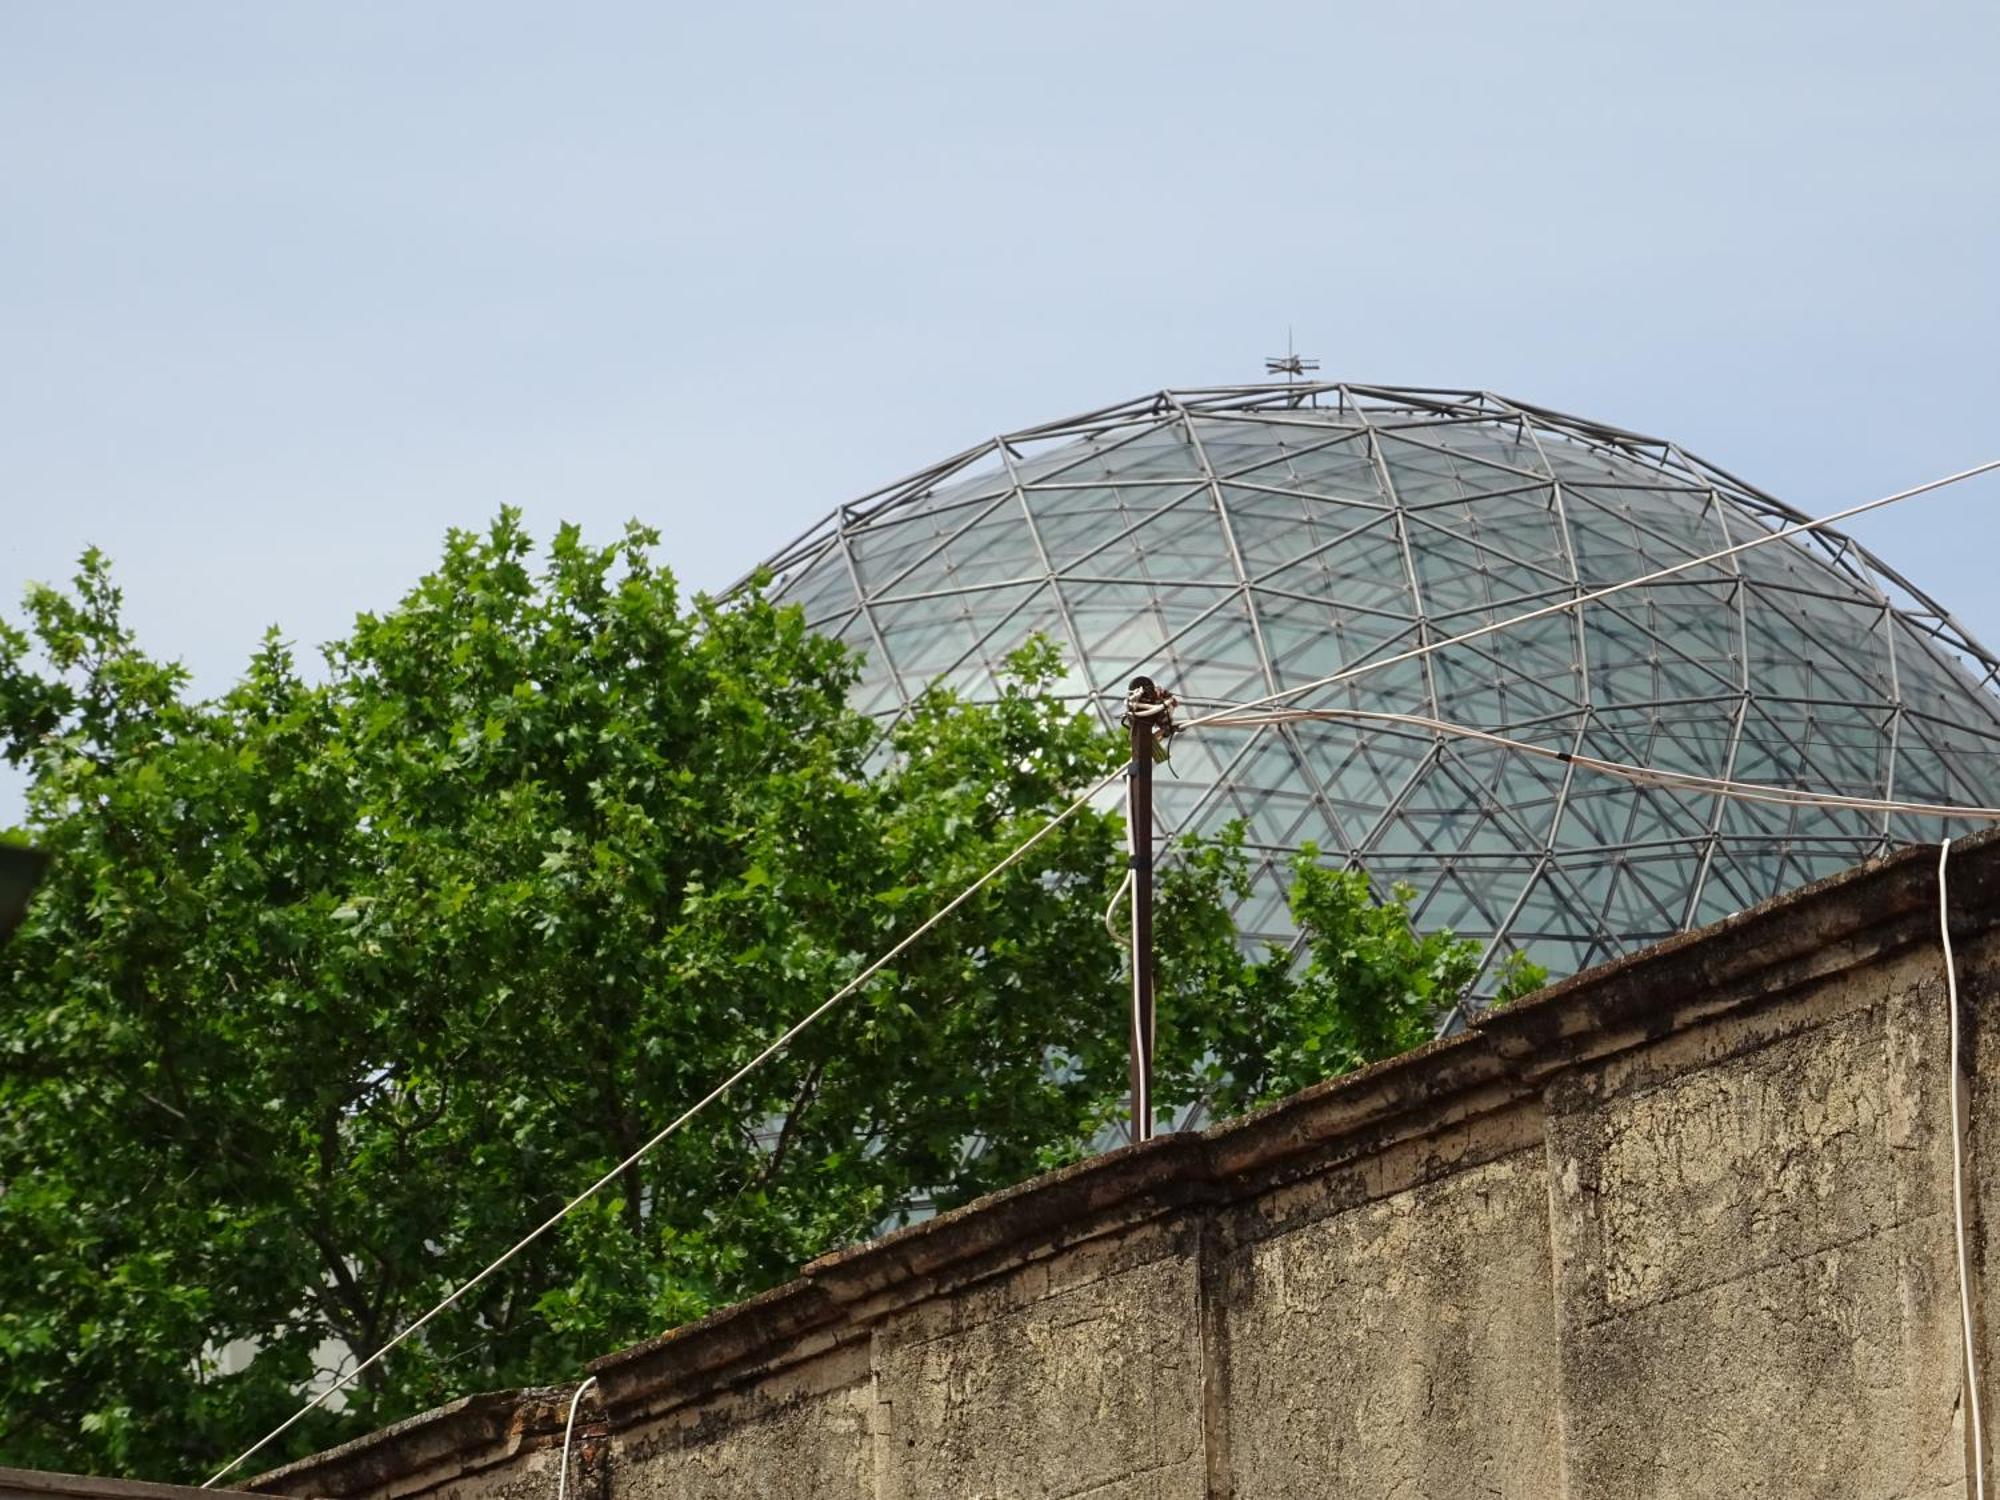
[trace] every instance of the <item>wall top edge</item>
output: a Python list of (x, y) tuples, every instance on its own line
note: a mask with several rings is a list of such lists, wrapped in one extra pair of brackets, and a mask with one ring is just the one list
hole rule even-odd
[[(1936, 845), (1901, 850), (1563, 981), (1478, 1021), (1467, 1031), (1309, 1088), (1205, 1132), (1167, 1135), (1050, 1172), (926, 1221), (811, 1261), (792, 1282), (591, 1362), (601, 1414), (613, 1429), (708, 1397), (723, 1383), (785, 1360), (803, 1344), (818, 1349), (860, 1336), (886, 1312), (939, 1294), (939, 1288), (1186, 1211), (1247, 1199), (1329, 1160), (1354, 1157), (1535, 1094), (1554, 1074), (1726, 1016), (1776, 1003), (1805, 985), (1936, 937)], [(447, 1465), (470, 1470), (560, 1436), (560, 1410), (574, 1386), (471, 1396), (258, 1477), (247, 1489), (304, 1496), (357, 1493), (353, 1479), (366, 1470), (371, 1493), (400, 1476)], [(1950, 863), (1952, 931), (1961, 942), (2000, 927), (2000, 828), (1954, 842)]]

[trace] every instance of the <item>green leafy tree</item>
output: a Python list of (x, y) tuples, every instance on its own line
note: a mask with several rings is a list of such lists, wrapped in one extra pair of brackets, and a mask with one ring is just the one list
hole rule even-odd
[[(760, 595), (684, 602), (642, 527), (599, 549), (565, 528), (540, 562), (516, 515), (505, 513), (485, 534), (452, 533), (442, 564), (389, 613), (362, 616), (311, 682), (272, 635), (228, 695), (197, 702), (182, 670), (138, 649), (103, 557), (88, 553), (71, 591), (30, 590), (25, 628), (0, 625), (0, 747), (30, 774), (30, 829), (54, 864), (0, 971), (0, 1462), (192, 1478), (287, 1417), (334, 1350), (363, 1358), (736, 1068), (1120, 760), (1116, 741), (1047, 695), (1061, 664), (1046, 644), (1022, 651), (997, 702), (925, 698), (888, 739), (845, 704), (856, 662)], [(566, 1378), (594, 1355), (782, 1280), (802, 1261), (931, 1205), (947, 1208), (1083, 1151), (1123, 1106), (1125, 962), (1099, 917), (1123, 868), (1118, 817), (1089, 807), (702, 1117), (367, 1374), (340, 1411), (315, 1413), (269, 1459), (306, 1451), (470, 1389)], [(1307, 957), (1243, 955), (1227, 915), (1245, 863), (1228, 839), (1189, 850), (1162, 881), (1162, 1100), (1231, 1110), (1417, 1042), (1472, 975), (1467, 945), (1411, 933), (1405, 901), (1302, 858), (1296, 901)]]

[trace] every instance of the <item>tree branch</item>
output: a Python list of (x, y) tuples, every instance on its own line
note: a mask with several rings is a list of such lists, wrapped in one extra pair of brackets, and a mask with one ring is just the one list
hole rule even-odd
[(825, 1066), (825, 1058), (815, 1061), (808, 1069), (793, 1103), (781, 1127), (778, 1139), (759, 1179), (760, 1185), (767, 1185), (774, 1180), (783, 1163), (794, 1138), (796, 1126), (816, 1097)]

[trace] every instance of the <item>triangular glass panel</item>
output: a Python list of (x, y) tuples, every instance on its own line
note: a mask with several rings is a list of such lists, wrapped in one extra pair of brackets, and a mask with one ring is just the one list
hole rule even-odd
[(773, 597), (783, 603), (796, 605), (802, 609), (808, 625), (817, 630), (825, 630), (830, 622), (843, 617), (855, 607), (857, 600), (851, 577), (842, 558), (836, 553), (822, 553), (820, 557), (774, 592)]

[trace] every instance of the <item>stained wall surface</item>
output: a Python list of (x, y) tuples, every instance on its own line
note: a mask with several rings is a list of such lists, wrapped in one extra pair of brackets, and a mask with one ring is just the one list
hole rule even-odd
[[(1970, 1494), (1971, 1454), (1953, 1208), (1951, 1049), (1933, 850), (1853, 873), (1574, 981), (1421, 1052), (1311, 1090), (1236, 1124), (1102, 1157), (813, 1265), (791, 1286), (596, 1363), (570, 1456), (572, 1489), (592, 1500), (964, 1496), (1128, 1500), (1234, 1496), (1921, 1497)], [(569, 1389), (477, 1397), (255, 1481), (273, 1494), (462, 1499), (553, 1494)], [(1996, 1368), (1986, 1274), (2000, 1218), (2000, 844), (1981, 839), (1953, 854), (1971, 1315), (1984, 1369)]]

